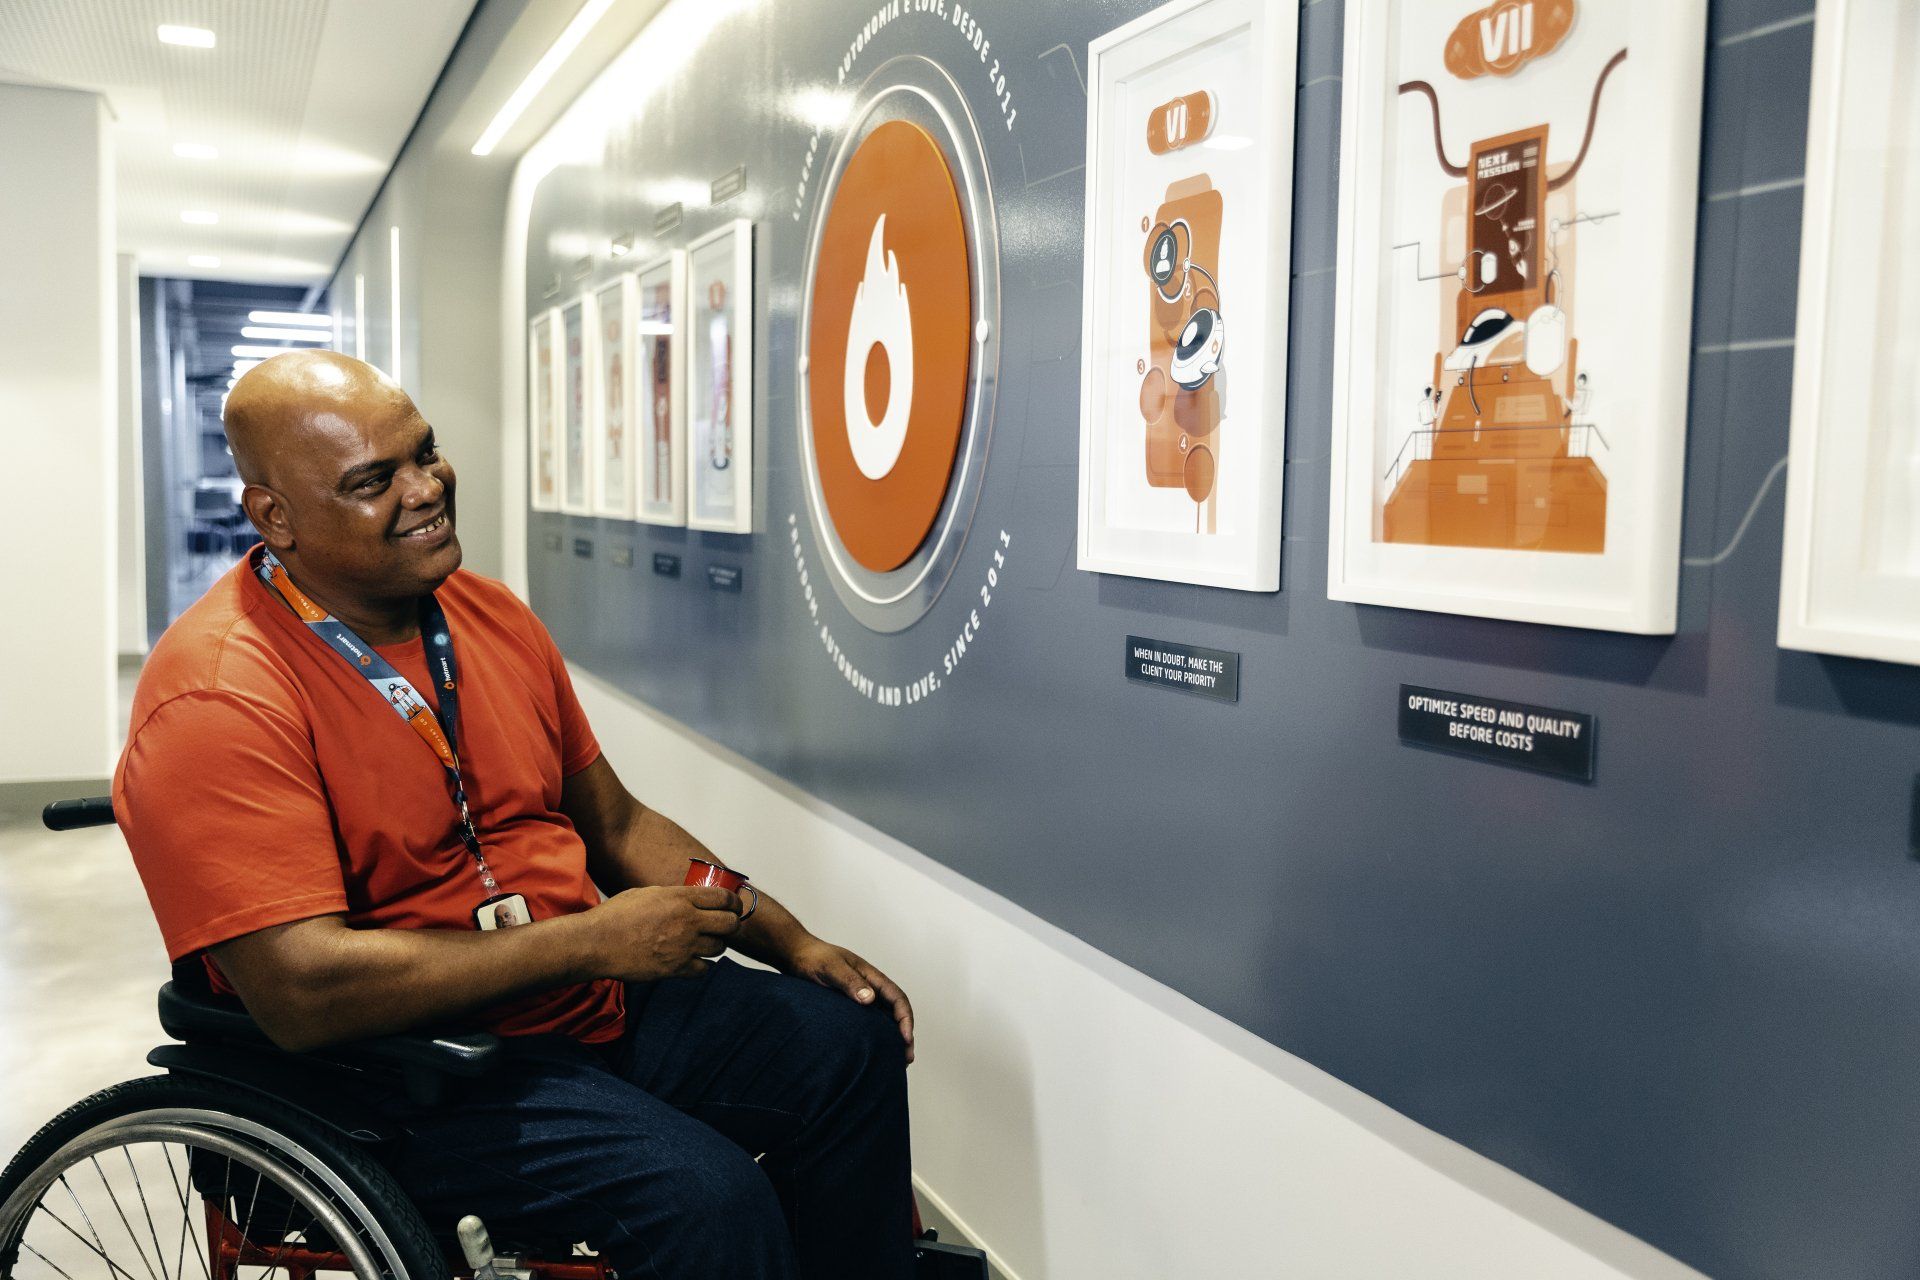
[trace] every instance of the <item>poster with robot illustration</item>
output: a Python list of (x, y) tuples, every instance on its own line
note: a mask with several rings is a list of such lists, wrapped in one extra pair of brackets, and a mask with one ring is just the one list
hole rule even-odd
[(1089, 52), (1088, 216), (1084, 313), (1079, 568), (1259, 591), (1277, 590), (1284, 433), (1291, 174), (1297, 9), (1250, 0), (1177, 0), (1092, 43)]
[(588, 392), (589, 365), (586, 347), (590, 336), (589, 300), (582, 296), (562, 309), (560, 323), (561, 355), (561, 509), (572, 514), (591, 514), (592, 452), (589, 446), (591, 401)]
[(556, 408), (557, 392), (554, 333), (559, 320), (554, 312), (548, 311), (536, 317), (530, 325), (527, 375), (529, 395), (529, 451), (530, 507), (536, 511), (553, 511), (559, 508), (559, 463)]
[(637, 519), (647, 523), (682, 525), (686, 520), (684, 385), (680, 370), (683, 359), (685, 254), (677, 251), (637, 272), (635, 341), (636, 439)]
[(691, 427), (687, 463), (689, 494), (688, 527), (734, 533), (751, 532), (752, 414), (752, 224), (741, 219), (721, 227), (693, 242), (688, 249), (687, 361), (686, 382)]
[(1674, 618), (1684, 428), (1704, 2), (1656, 0), (1355, 0), (1347, 14), (1329, 595), (1337, 599), (1632, 631), (1671, 631)]
[(629, 350), (632, 278), (625, 276), (600, 289), (594, 296), (593, 311), (596, 338), (593, 361), (595, 412), (592, 416), (594, 514), (627, 519), (632, 515), (633, 460), (631, 360)]

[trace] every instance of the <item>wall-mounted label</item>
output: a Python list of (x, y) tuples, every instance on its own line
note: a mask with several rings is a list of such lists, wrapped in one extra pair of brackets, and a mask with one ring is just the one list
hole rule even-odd
[(561, 535), (557, 532), (547, 532), (544, 539), (545, 546), (548, 551), (558, 552), (562, 545)]
[(726, 565), (709, 565), (706, 572), (710, 587), (717, 591), (737, 592), (741, 591), (742, 571), (738, 566)]
[(710, 203), (717, 205), (740, 194), (746, 190), (746, 169), (744, 165), (740, 165), (713, 180), (710, 185)]
[(680, 576), (681, 570), (681, 558), (677, 555), (661, 552), (655, 552), (652, 557), (653, 572), (657, 575), (676, 578)]
[(1592, 715), (1412, 686), (1400, 686), (1397, 731), (1404, 742), (1584, 781), (1593, 779), (1595, 756), (1595, 721)]
[(592, 558), (593, 552), (593, 542), (587, 538), (574, 538), (573, 543), (573, 554), (580, 558)]
[(593, 260), (591, 255), (584, 255), (574, 260), (572, 267), (572, 275), (575, 280), (585, 279), (592, 271)]
[(657, 236), (666, 236), (678, 230), (682, 224), (684, 216), (684, 205), (677, 202), (657, 211), (654, 222), (654, 231)]
[(612, 562), (618, 567), (630, 567), (633, 562), (633, 549), (629, 546), (622, 545), (614, 547), (611, 553)]
[(1226, 702), (1238, 702), (1240, 654), (1131, 635), (1125, 638), (1125, 674), (1128, 679), (1197, 694)]

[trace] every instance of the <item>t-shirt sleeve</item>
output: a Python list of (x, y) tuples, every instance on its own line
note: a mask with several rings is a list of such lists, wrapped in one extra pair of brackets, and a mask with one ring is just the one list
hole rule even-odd
[(171, 959), (277, 924), (346, 911), (348, 902), (334, 836), (333, 820), (309, 734), (284, 714), (247, 697), (221, 691), (199, 691), (174, 698), (154, 710), (129, 741), (114, 783), (115, 811), (154, 910)]
[(527, 614), (537, 643), (544, 651), (554, 684), (561, 732), (562, 777), (571, 776), (594, 762), (601, 754), (601, 749), (578, 699), (563, 656), (544, 625), (529, 607)]

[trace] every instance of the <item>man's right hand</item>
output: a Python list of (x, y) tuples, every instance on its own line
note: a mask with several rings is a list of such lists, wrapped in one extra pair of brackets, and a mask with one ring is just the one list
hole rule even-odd
[(742, 906), (736, 893), (716, 886), (631, 888), (613, 896), (579, 918), (591, 930), (598, 971), (603, 976), (631, 982), (644, 982), (672, 976), (692, 976), (704, 970), (739, 930)]

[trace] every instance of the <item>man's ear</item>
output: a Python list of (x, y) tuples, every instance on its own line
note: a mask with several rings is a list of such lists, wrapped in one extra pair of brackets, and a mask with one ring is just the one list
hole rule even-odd
[(296, 549), (290, 509), (276, 492), (262, 485), (250, 484), (242, 490), (241, 505), (254, 528), (269, 548), (278, 555)]

